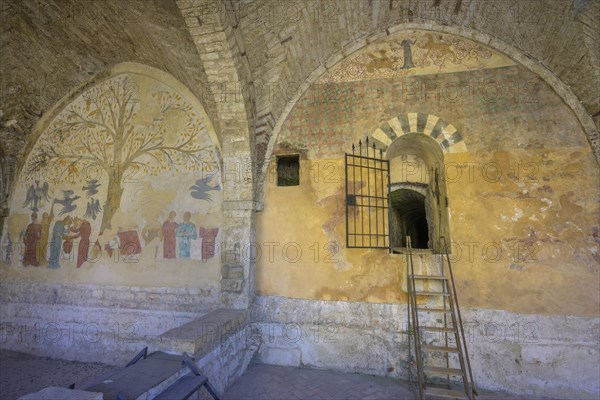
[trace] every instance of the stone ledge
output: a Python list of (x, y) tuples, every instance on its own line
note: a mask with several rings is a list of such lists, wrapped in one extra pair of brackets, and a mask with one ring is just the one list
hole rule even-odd
[(21, 397), (17, 400), (54, 400), (58, 399), (65, 400), (103, 400), (103, 396), (102, 393), (96, 392), (91, 392), (79, 390), (75, 390), (59, 387), (48, 387), (37, 392), (28, 394)]
[(10, 282), (2, 282), (0, 286), (0, 305), (13, 304), (18, 303), (94, 307), (104, 307), (124, 309), (132, 309), (183, 312), (205, 313), (216, 308), (218, 291), (215, 287), (203, 288), (136, 287), (83, 284), (65, 284)]
[(156, 338), (153, 347), (157, 350), (173, 353), (181, 353), (185, 352), (197, 358), (201, 358), (223, 343), (226, 339), (242, 330), (248, 322), (248, 313), (242, 310), (224, 309), (219, 309), (183, 325), (168, 331)]

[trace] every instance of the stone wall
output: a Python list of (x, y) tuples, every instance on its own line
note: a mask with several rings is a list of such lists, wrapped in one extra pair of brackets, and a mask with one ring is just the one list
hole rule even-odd
[(245, 325), (241, 330), (227, 338), (222, 344), (206, 355), (196, 361), (196, 363), (204, 375), (209, 377), (209, 381), (216, 391), (221, 394), (243, 374), (253, 359), (259, 346), (261, 338), (259, 333), (254, 325)]
[[(596, 398), (600, 390), (597, 379), (599, 372), (597, 339), (600, 327), (600, 318), (559, 315), (522, 314), (490, 309), (462, 309), (463, 320), (476, 386), (487, 389), (508, 391), (512, 393), (559, 398)], [(311, 367), (407, 378), (407, 346), (406, 331), (407, 311), (405, 305), (356, 302), (303, 300), (272, 296), (258, 296), (253, 309), (254, 324), (262, 331), (262, 342), (257, 355), (257, 361), (269, 364)], [(434, 336), (425, 336), (427, 341), (436, 340)]]
[(190, 288), (152, 288), (116, 286), (3, 283), (0, 288), (1, 297), (0, 318), (0, 345), (4, 348), (57, 358), (122, 365), (127, 362), (140, 350), (163, 333), (215, 308), (219, 297), (219, 292)]

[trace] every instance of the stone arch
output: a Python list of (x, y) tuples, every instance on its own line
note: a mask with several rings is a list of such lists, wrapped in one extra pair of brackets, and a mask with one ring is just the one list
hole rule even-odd
[[(20, 157), (13, 162), (6, 165), (5, 172), (7, 182), (6, 209), (6, 216), (10, 210), (18, 187), (17, 183), (23, 176), (25, 164), (33, 152), (38, 142), (57, 117), (83, 94), (101, 84), (122, 75), (133, 74), (147, 77), (166, 86), (170, 90), (179, 94), (199, 115), (206, 129), (204, 133), (207, 135), (214, 150), (219, 170), (221, 162), (221, 142), (217, 136), (211, 120), (199, 99), (182, 83), (170, 74), (159, 69), (135, 62), (122, 62), (114, 65), (101, 71), (77, 87), (72, 89), (64, 96), (47, 110), (35, 124)], [(45, 175), (41, 173), (43, 178), (53, 178), (51, 174)], [(222, 179), (219, 171), (218, 180)], [(4, 224), (4, 217), (0, 222)]]
[(369, 135), (370, 140), (385, 152), (390, 144), (403, 135), (414, 133), (428, 136), (436, 141), (444, 153), (457, 153), (466, 152), (467, 148), (461, 133), (451, 124), (432, 114), (416, 113), (406, 113), (393, 118), (383, 124)]
[(267, 171), (272, 152), (286, 119), (305, 92), (325, 73), (343, 59), (384, 37), (392, 35), (404, 30), (423, 30), (450, 34), (481, 43), (507, 56), (537, 75), (550, 86), (574, 113), (586, 135), (598, 162), (600, 163), (600, 134), (592, 117), (581, 102), (568, 85), (561, 80), (555, 73), (542, 64), (533, 59), (524, 51), (495, 36), (468, 27), (446, 25), (430, 21), (401, 23), (391, 27), (374, 30), (370, 35), (349, 43), (339, 51), (333, 54), (318, 67), (311, 72), (292, 97), (290, 96), (273, 127), (262, 166), (261, 176), (257, 196), (259, 207), (262, 207), (265, 193), (264, 178), (268, 176)]
[(7, 165), (3, 143), (0, 143), (0, 239), (2, 235), (4, 223), (4, 218), (6, 217), (8, 209), (7, 208), (8, 183), (8, 165)]
[[(142, 64), (127, 62), (115, 65), (101, 72), (62, 98), (43, 115), (35, 126), (18, 168), (14, 185), (11, 189), (11, 213), (19, 208), (14, 200), (20, 196), (26, 181), (45, 186), (46, 199), (50, 185), (55, 190), (72, 193), (67, 213), (93, 209), (92, 218), (100, 217), (99, 235), (114, 228), (111, 223), (118, 212), (125, 212), (123, 199), (134, 196), (134, 185), (152, 181), (151, 176), (160, 176), (168, 171), (186, 181), (169, 180), (169, 184), (177, 184), (189, 186), (201, 176), (221, 186), (221, 144), (203, 105), (188, 88), (168, 73)], [(89, 190), (86, 201), (97, 201), (96, 205), (87, 204), (72, 205), (83, 197), (74, 192), (87, 190), (75, 182), (94, 182), (94, 188)], [(155, 222), (144, 219), (144, 225)]]
[(5, 154), (4, 147), (3, 143), (0, 143), (0, 208), (4, 208), (4, 205), (8, 180), (7, 181), (6, 171), (7, 169), (5, 165)]
[(147, 76), (157, 80), (165, 84), (182, 95), (191, 105), (197, 109), (202, 110), (202, 116), (209, 126), (208, 133), (212, 142), (221, 151), (221, 142), (215, 133), (212, 123), (202, 104), (192, 92), (182, 83), (170, 74), (159, 69), (142, 64), (133, 62), (123, 62), (112, 66), (101, 71), (97, 74), (65, 95), (50, 108), (37, 122), (33, 128), (21, 158), (18, 170), (22, 167), (22, 162), (26, 159), (39, 138), (45, 130), (60, 113), (67, 106), (80, 95), (99, 83), (111, 78), (116, 75), (130, 72)]

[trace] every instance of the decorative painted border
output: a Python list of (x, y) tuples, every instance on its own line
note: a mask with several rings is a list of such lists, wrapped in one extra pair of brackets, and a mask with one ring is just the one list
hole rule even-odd
[(400, 115), (389, 120), (369, 135), (369, 139), (378, 145), (385, 152), (391, 143), (396, 139), (404, 135), (411, 133), (423, 134), (429, 136), (437, 142), (444, 153), (457, 153), (468, 152), (467, 147), (460, 132), (451, 124), (432, 114), (414, 113), (408, 113)]

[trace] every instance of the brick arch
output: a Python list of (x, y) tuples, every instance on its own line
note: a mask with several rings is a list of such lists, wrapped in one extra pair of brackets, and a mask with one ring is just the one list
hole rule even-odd
[(387, 121), (368, 135), (370, 141), (375, 144), (385, 152), (390, 144), (395, 140), (400, 137), (407, 134), (423, 134), (435, 140), (438, 144), (444, 153), (458, 153), (467, 152), (467, 146), (460, 131), (450, 123), (433, 114), (415, 113), (406, 113), (395, 117)]

